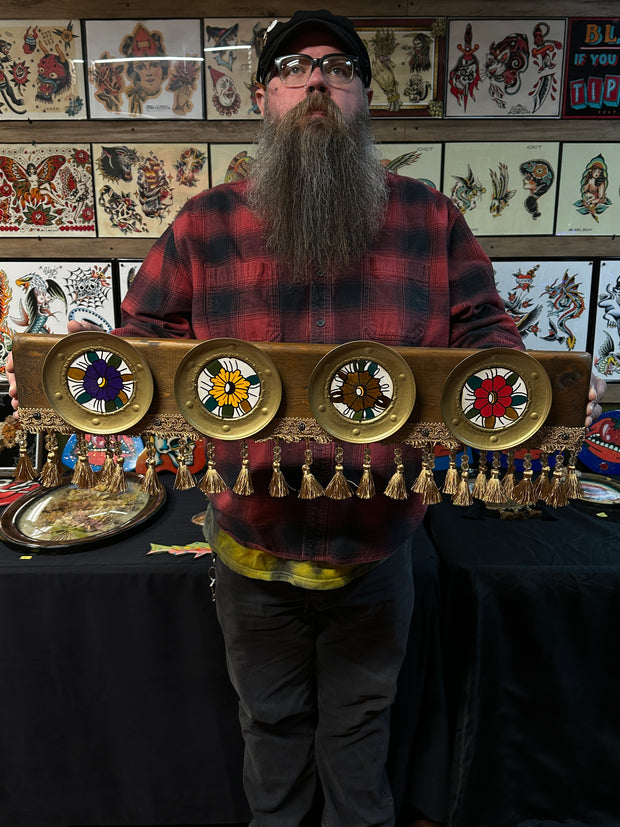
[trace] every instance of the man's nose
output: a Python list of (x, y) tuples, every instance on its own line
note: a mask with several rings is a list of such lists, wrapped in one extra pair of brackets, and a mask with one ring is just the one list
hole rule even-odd
[(311, 72), (305, 87), (307, 92), (310, 93), (315, 91), (319, 91), (325, 93), (329, 89), (320, 67), (316, 65)]

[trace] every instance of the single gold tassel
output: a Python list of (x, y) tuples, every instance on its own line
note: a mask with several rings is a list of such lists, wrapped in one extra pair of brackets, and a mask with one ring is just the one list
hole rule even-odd
[(244, 496), (248, 496), (254, 493), (253, 485), (249, 468), (248, 450), (246, 442), (243, 441), (240, 449), (242, 461), (242, 467), (240, 471), (235, 484), (232, 490), (236, 494)]
[(114, 467), (107, 483), (107, 490), (113, 493), (123, 493), (128, 490), (128, 486), (124, 471), (124, 459), (122, 449), (122, 440), (118, 437), (113, 440), (114, 462)]
[(325, 495), (329, 498), (337, 500), (347, 499), (353, 496), (353, 492), (343, 473), (343, 449), (338, 445), (335, 454), (335, 473), (325, 490)]
[(388, 497), (395, 500), (404, 500), (408, 499), (408, 493), (404, 473), (404, 465), (402, 461), (402, 453), (400, 448), (394, 448), (394, 461), (396, 465), (396, 470), (388, 482), (384, 494)]
[(461, 476), (457, 492), (455, 494), (452, 499), (452, 503), (457, 506), (471, 506), (473, 502), (473, 498), (471, 492), (469, 484), (469, 458), (466, 450), (462, 452), (461, 465)]
[(425, 452), (422, 461), (422, 469), (411, 490), (416, 493), (421, 494), (423, 504), (427, 505), (436, 504), (442, 500), (441, 494), (435, 482), (433, 473), (434, 465), (434, 456), (432, 447)]
[(96, 476), (96, 488), (99, 490), (110, 490), (108, 488), (114, 469), (114, 454), (111, 437), (108, 434), (105, 438), (105, 454), (104, 461), (100, 470)]
[(570, 455), (568, 464), (567, 487), (567, 499), (583, 499), (583, 493), (579, 479), (576, 472), (576, 452), (572, 451)]
[(513, 501), (520, 505), (527, 506), (535, 505), (537, 499), (532, 479), (533, 475), (531, 459), (530, 453), (526, 453), (523, 463), (523, 470), (522, 479), (515, 486), (512, 493), (512, 497)]
[(485, 493), (487, 482), (487, 478), (486, 474), (487, 470), (487, 458), (485, 452), (479, 452), (479, 469), (474, 484), (472, 492), (472, 496), (476, 499), (484, 500)]
[(551, 486), (550, 475), (550, 469), (547, 452), (541, 452), (541, 470), (534, 484), (534, 492), (535, 500), (545, 502)]
[(355, 495), (361, 499), (370, 499), (374, 497), (376, 492), (375, 485), (371, 469), (371, 453), (369, 445), (364, 447), (363, 468), (363, 473)]
[(62, 470), (60, 465), (57, 438), (55, 432), (47, 432), (45, 440), (45, 444), (47, 456), (46, 461), (41, 473), (41, 483), (44, 487), (51, 488), (59, 486), (62, 480)]
[(21, 427), (15, 440), (19, 447), (19, 455), (14, 474), (14, 479), (20, 482), (24, 482), (33, 480), (37, 477), (37, 473), (27, 452), (27, 433)]
[(286, 497), (290, 492), (283, 473), (281, 469), (281, 446), (276, 442), (273, 448), (273, 458), (272, 465), (273, 471), (269, 487), (269, 493), (271, 497), (277, 498)]
[(568, 502), (567, 493), (567, 488), (565, 470), (563, 463), (563, 455), (561, 451), (558, 451), (549, 491), (545, 500), (546, 504), (556, 508), (565, 506)]
[(147, 443), (146, 471), (141, 483), (141, 490), (150, 495), (155, 495), (159, 493), (163, 490), (163, 486), (156, 471), (157, 462), (154, 438), (150, 436)]
[(79, 434), (77, 438), (78, 445), (76, 462), (73, 473), (71, 483), (82, 489), (94, 488), (96, 482), (95, 475), (89, 463), (87, 445), (86, 440), (83, 434)]
[(200, 490), (207, 496), (211, 494), (218, 494), (228, 490), (228, 486), (217, 470), (215, 460), (215, 445), (210, 441), (207, 446), (207, 470), (199, 486)]
[(185, 436), (182, 436), (179, 441), (179, 447), (177, 453), (178, 466), (173, 487), (176, 490), (187, 490), (196, 487), (196, 481), (188, 466), (192, 451)]
[(502, 482), (502, 490), (504, 501), (508, 501), (512, 499), (515, 485), (515, 474), (514, 451), (512, 449), (508, 451), (507, 460), (507, 468), (506, 473)]
[(442, 489), (443, 493), (450, 495), (456, 494), (459, 484), (459, 475), (456, 462), (456, 450), (451, 450), (449, 456), (449, 466), (447, 471)]
[(484, 493), (483, 501), (487, 503), (496, 504), (501, 504), (505, 502), (500, 479), (500, 459), (499, 452), (495, 451), (493, 454), (492, 466), (490, 478), (487, 482)]
[(315, 499), (325, 494), (325, 490), (315, 477), (311, 471), (312, 457), (312, 452), (307, 442), (307, 447), (304, 456), (304, 463), (302, 467), (303, 475), (299, 494), (299, 498), (304, 499)]

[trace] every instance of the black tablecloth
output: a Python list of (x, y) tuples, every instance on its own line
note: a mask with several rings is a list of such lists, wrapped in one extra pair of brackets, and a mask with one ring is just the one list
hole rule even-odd
[[(165, 509), (151, 522), (109, 546), (64, 555), (26, 555), (0, 544), (0, 825), (134, 825), (235, 823), (250, 820), (241, 780), (242, 750), (235, 696), (226, 672), (224, 649), (209, 586), (210, 557), (145, 556), (151, 542), (184, 545), (202, 539), (201, 528), (191, 523), (191, 515), (206, 508), (205, 498), (197, 489), (172, 493), (172, 475), (161, 475), (170, 491)], [(437, 556), (422, 536), (414, 561), (417, 597), (412, 633), (394, 710), (390, 773), (401, 824), (406, 825), (417, 807), (435, 816), (446, 810), (449, 742), (441, 666)]]
[(451, 810), (453, 827), (538, 827), (554, 825), (619, 827), (620, 820), (620, 524), (585, 514), (572, 506), (556, 511), (545, 507), (540, 518), (508, 523), (479, 505), (467, 510), (443, 503), (428, 510), (427, 527), (440, 556), (442, 569), (448, 698), (455, 741)]

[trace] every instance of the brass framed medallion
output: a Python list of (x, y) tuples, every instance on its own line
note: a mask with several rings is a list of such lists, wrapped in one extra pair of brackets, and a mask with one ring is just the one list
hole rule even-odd
[(43, 363), (43, 390), (52, 408), (66, 422), (80, 431), (97, 434), (112, 434), (124, 432), (136, 424), (146, 415), (153, 396), (153, 379), (149, 366), (136, 349), (121, 337), (99, 331), (82, 331), (65, 336), (50, 349)]
[(315, 367), (309, 382), (309, 401), (314, 417), (322, 428), (337, 439), (353, 443), (375, 442), (389, 437), (405, 424), (412, 412), (416, 396), (415, 380), (410, 367), (401, 355), (388, 346), (370, 341), (354, 341), (339, 346), (328, 352)]
[(475, 353), (457, 364), (448, 376), (442, 392), (440, 406), (444, 422), (453, 435), (466, 445), (481, 450), (504, 450), (526, 442), (543, 425), (551, 407), (552, 395), (551, 382), (542, 364), (528, 353), (508, 348), (492, 348)]
[(276, 367), (272, 360), (255, 345), (234, 338), (219, 338), (200, 343), (187, 353), (178, 365), (174, 382), (174, 390), (178, 408), (186, 420), (200, 433), (210, 437), (228, 440), (244, 439), (258, 433), (273, 419), (280, 405), (282, 394), (282, 383)]

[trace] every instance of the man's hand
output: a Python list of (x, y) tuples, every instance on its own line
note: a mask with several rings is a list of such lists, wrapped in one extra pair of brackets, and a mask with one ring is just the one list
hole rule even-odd
[(600, 377), (592, 374), (586, 411), (585, 427), (587, 427), (601, 415), (602, 409), (600, 402), (604, 397), (607, 387), (606, 382)]
[[(10, 351), (6, 359), (5, 370), (5, 374), (9, 384), (9, 395), (11, 398), (11, 405), (16, 413), (18, 409), (18, 393), (14, 370), (13, 354)], [(81, 322), (73, 320), (67, 322), (67, 333), (74, 333), (83, 330), (102, 330), (96, 325), (89, 322)]]

